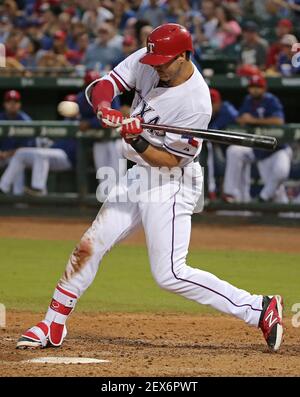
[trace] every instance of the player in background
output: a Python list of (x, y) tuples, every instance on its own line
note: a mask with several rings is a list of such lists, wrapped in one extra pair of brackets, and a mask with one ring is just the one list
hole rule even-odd
[[(30, 147), (23, 147), (16, 149), (11, 158), (10, 163), (1, 177), (0, 182), (0, 193), (5, 194), (11, 193), (10, 192), (15, 180), (23, 181), (19, 184), (18, 193), (19, 195), (26, 193), (33, 196), (41, 196), (47, 194), (47, 183), (49, 171), (66, 171), (71, 169), (75, 166), (76, 160), (76, 149), (77, 143), (75, 138), (62, 138), (54, 140), (39, 137), (31, 141)], [(25, 169), (31, 169), (31, 186), (26, 188), (25, 184)], [(76, 96), (72, 95), (68, 95), (65, 99), (67, 101), (76, 101)]]
[[(251, 199), (250, 191), (251, 183), (251, 164), (256, 161), (260, 176), (264, 185), (259, 195), (259, 200), (264, 202), (271, 201), (283, 203), (288, 202), (286, 191), (283, 183), (288, 179), (291, 165), (292, 151), (289, 145), (285, 144), (278, 146), (275, 152), (249, 148), (232, 145), (227, 150), (225, 175), (224, 180), (224, 200), (228, 202), (249, 202)], [(239, 111), (238, 123), (242, 126), (283, 126), (285, 118), (283, 107), (279, 99), (274, 95), (267, 91), (267, 84), (265, 78), (258, 76), (254, 76), (249, 79), (248, 89), (249, 93), (246, 97)]]
[[(212, 104), (212, 118), (209, 125), (210, 129), (225, 130), (229, 126), (237, 123), (238, 111), (229, 101), (223, 101), (221, 95), (219, 91), (211, 87), (210, 92)], [(208, 171), (208, 198), (213, 201), (216, 197), (215, 165), (216, 165), (223, 169), (225, 166), (225, 162), (226, 152), (228, 145), (223, 145), (213, 144), (208, 141), (206, 142), (208, 153), (207, 161)]]
[[(199, 211), (198, 205), (202, 202), (203, 178), (198, 156), (201, 150), (202, 140), (170, 133), (163, 134), (155, 130), (156, 123), (192, 128), (208, 128), (212, 111), (209, 89), (201, 74), (190, 60), (190, 54), (193, 50), (191, 35), (184, 27), (176, 24), (166, 24), (157, 28), (148, 36), (147, 47), (137, 51), (124, 60), (107, 75), (87, 88), (87, 95), (95, 111), (101, 119), (104, 126), (119, 128), (123, 141), (123, 150), (125, 157), (136, 163), (110, 192), (93, 223), (83, 236), (71, 255), (65, 271), (56, 288), (44, 320), (25, 332), (16, 344), (18, 348), (54, 346), (60, 346), (66, 334), (66, 322), (77, 301), (94, 280), (103, 256), (117, 243), (126, 237), (140, 224), (144, 229), (150, 264), (153, 277), (161, 288), (235, 316), (250, 325), (258, 327), (262, 330), (270, 350), (279, 350), (283, 333), (282, 316), (282, 299), (278, 294), (271, 297), (253, 294), (237, 288), (209, 273), (187, 265), (186, 260), (190, 238), (192, 213)], [(134, 90), (135, 94), (131, 110), (131, 118), (124, 117), (120, 111), (110, 108), (113, 98), (126, 90)], [(153, 124), (153, 130), (143, 130), (140, 120)]]
[[(14, 90), (10, 90), (4, 93), (3, 111), (0, 114), (0, 121), (23, 121), (28, 122), (32, 120), (30, 116), (25, 112), (22, 109), (21, 95), (19, 91)], [(18, 138), (6, 137), (0, 139), (0, 167), (2, 168), (6, 167), (9, 163), (16, 150), (21, 147), (35, 146), (34, 140), (26, 138)], [(13, 182), (13, 193), (16, 195), (22, 194), (23, 191), (24, 181), (23, 175), (19, 175)]]

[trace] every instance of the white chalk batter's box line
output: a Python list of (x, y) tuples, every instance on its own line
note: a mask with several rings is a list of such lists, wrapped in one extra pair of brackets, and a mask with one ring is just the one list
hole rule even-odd
[(6, 308), (4, 304), (0, 303), (0, 328), (6, 328)]
[(6, 66), (6, 49), (4, 44), (2, 43), (0, 43), (0, 68), (5, 68)]

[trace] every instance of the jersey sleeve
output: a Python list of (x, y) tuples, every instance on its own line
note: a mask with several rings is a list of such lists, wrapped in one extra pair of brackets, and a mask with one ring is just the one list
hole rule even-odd
[(247, 96), (244, 100), (240, 108), (239, 109), (239, 116), (243, 115), (245, 113), (250, 113), (251, 111), (250, 103), (249, 101), (249, 97)]
[(284, 121), (285, 117), (282, 103), (280, 101), (277, 97), (273, 97), (272, 96), (271, 101), (268, 114), (269, 117), (278, 117), (283, 119)]
[(137, 70), (140, 65), (139, 61), (142, 56), (146, 52), (146, 48), (142, 48), (129, 56), (116, 66), (110, 73), (111, 78), (117, 81), (122, 85), (125, 90), (129, 91), (135, 88), (137, 75)]
[[(166, 133), (163, 148), (173, 154), (182, 157), (191, 159), (198, 155), (201, 149), (202, 139), (198, 138), (193, 138), (187, 134), (179, 135), (171, 133)], [(207, 129), (210, 121), (210, 115), (202, 113), (195, 113), (187, 117), (176, 122), (176, 127), (182, 127), (198, 129)]]
[(112, 84), (114, 91), (114, 98), (119, 95), (126, 91), (130, 91), (135, 88), (136, 84), (136, 79), (138, 66), (140, 65), (139, 61), (142, 55), (146, 52), (145, 48), (137, 51), (129, 56), (121, 62), (111, 71), (103, 77), (94, 81), (86, 88), (85, 93), (88, 102), (92, 107), (91, 94), (93, 88), (99, 81), (104, 80), (108, 80)]

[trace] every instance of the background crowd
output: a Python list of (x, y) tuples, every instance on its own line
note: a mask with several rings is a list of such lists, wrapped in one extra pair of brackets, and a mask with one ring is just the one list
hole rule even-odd
[(133, 51), (145, 45), (145, 39), (150, 31), (162, 23), (171, 22), (179, 23), (187, 27), (192, 34), (196, 51), (195, 56), (200, 63), (206, 54), (217, 55), (234, 61), (238, 73), (242, 74), (251, 67), (258, 68), (270, 75), (291, 75), (300, 73), (300, 68), (292, 65), (293, 47), (298, 41), (300, 30), (300, 0), (294, 0), (223, 0), (88, 0), (3, 0), (0, 5), (0, 42), (6, 45), (7, 67), (0, 70), (2, 74), (40, 75), (66, 73), (74, 75), (83, 74), (85, 69), (101, 71), (109, 69)]
[[(68, 75), (85, 77), (85, 85), (104, 74), (137, 49), (145, 46), (147, 36), (155, 27), (168, 22), (183, 24), (192, 34), (195, 50), (192, 61), (204, 73), (209, 73), (203, 67), (206, 56), (214, 56), (220, 63), (233, 62), (236, 75), (249, 77), (248, 95), (240, 100), (239, 108), (222, 98), (222, 93), (215, 89), (211, 90), (213, 113), (210, 128), (224, 129), (233, 124), (243, 126), (282, 126), (285, 122), (285, 110), (280, 98), (269, 92), (266, 77), (279, 76), (291, 76), (300, 74), (300, 62), (294, 62), (300, 36), (300, 0), (250, 0), (96, 0), (5, 0), (0, 3), (0, 42), (6, 46), (6, 68), (0, 68), (0, 76), (49, 76)], [(219, 197), (228, 202), (249, 202), (254, 198), (258, 201), (287, 203), (292, 200), (300, 201), (300, 192), (289, 197), (285, 184), (293, 171), (293, 148), (289, 145), (280, 145), (276, 152), (261, 153), (252, 149), (233, 146), (221, 147), (207, 143), (208, 195), (211, 200)], [(21, 194), (25, 193), (43, 195), (47, 193), (47, 179), (49, 170), (60, 171), (74, 168), (76, 161), (76, 139), (66, 139), (45, 142), (7, 138), (0, 141), (0, 167), (6, 169), (0, 179), (0, 194)], [(121, 157), (120, 140), (105, 143), (95, 142), (93, 146), (94, 169), (107, 165), (118, 168), (117, 160)], [(0, 115), (0, 120), (17, 120), (30, 121), (30, 116), (22, 112), (21, 95), (18, 91), (10, 90), (4, 94), (4, 110)], [(78, 103), (80, 111), (78, 118), (81, 131), (100, 127), (99, 121), (85, 99), (83, 90), (67, 99)], [(116, 99), (113, 105), (127, 114), (132, 97), (124, 95), (122, 100)], [(31, 187), (25, 187), (24, 168), (32, 168)], [(262, 180), (262, 189), (252, 192), (251, 180), (253, 176)], [(294, 175), (300, 180), (300, 169)]]

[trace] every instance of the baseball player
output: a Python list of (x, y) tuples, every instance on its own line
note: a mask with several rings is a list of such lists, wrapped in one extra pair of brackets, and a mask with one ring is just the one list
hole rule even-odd
[[(207, 128), (211, 117), (211, 103), (209, 89), (202, 76), (190, 60), (190, 54), (193, 50), (191, 35), (184, 27), (176, 24), (165, 24), (152, 31), (147, 40), (147, 46), (130, 55), (107, 75), (87, 88), (87, 95), (93, 107), (105, 125), (120, 128), (125, 156), (136, 163), (110, 192), (96, 218), (71, 255), (65, 271), (56, 288), (45, 319), (25, 332), (17, 342), (19, 348), (33, 347), (60, 346), (66, 335), (66, 322), (77, 301), (94, 280), (103, 256), (117, 243), (129, 235), (137, 225), (142, 225), (145, 233), (151, 269), (154, 278), (161, 288), (235, 316), (250, 325), (260, 327), (270, 349), (277, 350), (281, 343), (283, 331), (282, 318), (282, 299), (279, 295), (271, 296), (254, 295), (237, 288), (207, 272), (188, 266), (186, 262), (191, 230), (191, 215), (195, 211), (202, 192), (203, 178), (197, 157), (201, 150), (202, 140), (167, 133), (162, 134), (155, 130), (155, 123), (192, 128)], [(120, 112), (109, 108), (113, 98), (124, 91), (135, 89), (130, 118), (124, 118)], [(152, 130), (142, 130), (141, 117), (146, 122), (154, 124)]]
[[(214, 129), (225, 130), (229, 125), (236, 124), (236, 120), (238, 116), (238, 110), (234, 106), (234, 105), (227, 101), (223, 101), (221, 94), (218, 90), (211, 88), (210, 92), (212, 104), (212, 118), (209, 125), (209, 128)], [(207, 142), (208, 158), (207, 156), (208, 176), (208, 196), (210, 200), (216, 199), (216, 191), (215, 168), (215, 160), (219, 161), (223, 165), (225, 164), (225, 160), (227, 145), (214, 145), (210, 142)], [(217, 149), (219, 154), (220, 155), (215, 156)]]
[(62, 138), (52, 142), (50, 147), (25, 147), (17, 149), (0, 180), (0, 191), (3, 193), (9, 193), (12, 186), (15, 180), (22, 176), (22, 180), (24, 181), (25, 168), (32, 168), (31, 187), (25, 189), (24, 185), (20, 194), (24, 193), (24, 191), (31, 195), (41, 196), (47, 194), (47, 184), (48, 174), (50, 170), (55, 171), (64, 171), (72, 169), (76, 161), (76, 139)]
[[(278, 145), (276, 152), (260, 150), (232, 145), (227, 150), (226, 167), (224, 181), (224, 200), (228, 202), (249, 202), (251, 199), (250, 193), (251, 177), (251, 163), (256, 162), (258, 167), (259, 173), (264, 185), (259, 195), (259, 201), (272, 201), (284, 203), (288, 202), (288, 200), (283, 183), (288, 177), (290, 171), (292, 155), (292, 151), (289, 145)], [(239, 111), (239, 117), (237, 120), (240, 125), (257, 126), (282, 126), (285, 118), (282, 104), (278, 98), (267, 91), (267, 84), (265, 78), (258, 76), (252, 76), (249, 80), (249, 95), (247, 95)]]
[[(21, 95), (19, 91), (14, 90), (10, 90), (4, 93), (4, 101), (3, 105), (4, 109), (0, 114), (0, 120), (7, 121), (31, 121), (31, 117), (26, 113), (22, 109)], [(26, 147), (31, 146), (35, 144), (33, 139), (27, 138), (20, 138), (6, 137), (0, 139), (0, 168), (6, 167), (9, 163), (16, 150), (21, 147)], [(14, 194), (18, 195), (23, 193), (24, 181), (24, 176), (20, 174), (14, 179), (12, 189)], [(1, 188), (0, 191), (1, 194)]]

